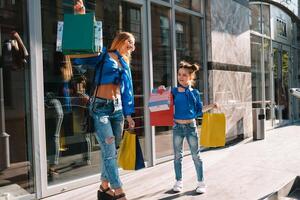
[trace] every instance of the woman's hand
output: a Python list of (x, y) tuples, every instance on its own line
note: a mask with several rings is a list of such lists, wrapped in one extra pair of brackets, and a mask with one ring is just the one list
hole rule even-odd
[(78, 93), (79, 97), (81, 97), (82, 104), (84, 105), (84, 106), (88, 104), (90, 98), (87, 94), (83, 93)]
[(125, 117), (127, 118), (126, 119), (128, 123), (129, 129), (134, 129), (135, 125), (135, 123), (131, 116), (129, 115)]
[(85, 9), (84, 5), (83, 0), (76, 0), (75, 2), (74, 9), (74, 13), (77, 14), (85, 14)]

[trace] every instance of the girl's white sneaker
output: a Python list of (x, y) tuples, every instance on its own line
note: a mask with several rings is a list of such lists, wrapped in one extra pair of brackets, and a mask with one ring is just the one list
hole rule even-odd
[(181, 192), (183, 188), (183, 182), (181, 181), (176, 181), (173, 187), (173, 191), (176, 192)]
[(202, 180), (200, 183), (199, 181), (196, 189), (196, 191), (198, 194), (202, 194), (206, 192), (206, 186), (204, 182)]

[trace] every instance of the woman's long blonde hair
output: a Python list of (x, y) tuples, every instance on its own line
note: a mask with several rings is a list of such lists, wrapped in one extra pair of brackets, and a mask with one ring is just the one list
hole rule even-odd
[[(120, 49), (123, 44), (124, 46), (125, 41), (130, 38), (134, 39), (134, 35), (128, 32), (119, 32), (114, 39), (109, 50), (110, 51), (114, 51)], [(125, 55), (123, 56), (125, 60), (128, 64), (130, 64), (131, 56), (131, 54), (127, 55)]]

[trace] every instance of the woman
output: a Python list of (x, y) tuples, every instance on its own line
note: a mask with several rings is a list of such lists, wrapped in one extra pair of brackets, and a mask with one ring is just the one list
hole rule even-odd
[(90, 100), (89, 110), (93, 118), (96, 132), (96, 136), (101, 148), (102, 163), (101, 180), (100, 188), (98, 191), (98, 199), (104, 200), (113, 199), (126, 200), (125, 194), (122, 188), (122, 184), (120, 180), (117, 163), (117, 147), (119, 146), (122, 136), (124, 121), (124, 116), (128, 122), (129, 128), (134, 128), (135, 124), (131, 116), (134, 111), (134, 101), (131, 71), (129, 67), (131, 54), (135, 49), (135, 38), (131, 33), (125, 32), (120, 32), (114, 39), (109, 50), (96, 57), (81, 59), (77, 59), (73, 62), (76, 64), (82, 64), (97, 65), (103, 58), (103, 66), (102, 70), (96, 68), (95, 83), (97, 85)]

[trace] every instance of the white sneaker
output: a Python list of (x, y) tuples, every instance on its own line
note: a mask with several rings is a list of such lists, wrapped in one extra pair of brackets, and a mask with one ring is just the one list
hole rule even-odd
[(202, 194), (206, 192), (206, 186), (204, 182), (202, 180), (200, 183), (199, 181), (196, 189), (196, 191), (198, 194)]
[(181, 181), (176, 181), (176, 182), (173, 187), (173, 191), (176, 192), (181, 192), (183, 188), (183, 182)]

